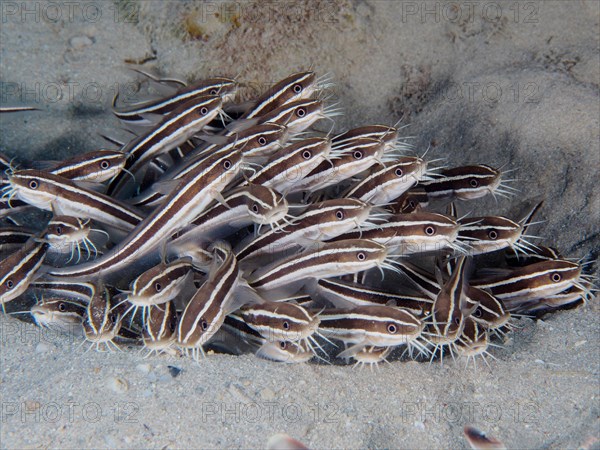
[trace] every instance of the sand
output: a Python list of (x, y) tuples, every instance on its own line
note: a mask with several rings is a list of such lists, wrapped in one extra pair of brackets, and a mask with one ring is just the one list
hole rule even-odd
[[(600, 8), (598, 2), (331, 2), (303, 4), (272, 2), (267, 6), (253, 3), (121, 2), (2, 2), (0, 13), (0, 104), (32, 104), (42, 111), (0, 117), (0, 148), (20, 160), (57, 159), (106, 145), (98, 133), (120, 134), (118, 121), (110, 114), (110, 103), (118, 87), (126, 100), (132, 98), (142, 78), (127, 68), (126, 62), (138, 61), (144, 69), (191, 79), (217, 74), (236, 76), (249, 84), (249, 94), (259, 92), (293, 71), (311, 67), (319, 73), (331, 73), (335, 81), (334, 97), (346, 112), (335, 120), (340, 129), (371, 123), (395, 124), (402, 117), (403, 132), (421, 153), (431, 146), (427, 158), (448, 158), (448, 165), (482, 163), (519, 169), (512, 185), (522, 191), (515, 199), (494, 201), (487, 198), (462, 207), (464, 212), (493, 213), (519, 218), (529, 204), (545, 199), (537, 234), (568, 256), (596, 260), (600, 246), (600, 195), (595, 187), (600, 166), (599, 37)], [(32, 325), (9, 317), (0, 317), (0, 448), (118, 448), (263, 447), (272, 433), (285, 432), (314, 448), (468, 448), (461, 429), (470, 423), (504, 441), (511, 448), (600, 448), (599, 360), (599, 310), (597, 301), (578, 309), (558, 312), (535, 322), (524, 318), (504, 347), (490, 350), (497, 360), (464, 369), (464, 361), (437, 363), (395, 362), (374, 372), (338, 365), (279, 365), (248, 356), (212, 355), (199, 363), (183, 358), (163, 356), (145, 358), (134, 349), (108, 354), (91, 351), (71, 337), (44, 332)]]

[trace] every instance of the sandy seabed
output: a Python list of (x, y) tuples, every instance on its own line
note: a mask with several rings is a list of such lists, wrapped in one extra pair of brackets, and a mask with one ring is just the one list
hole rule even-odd
[[(446, 157), (449, 165), (480, 163), (518, 168), (516, 186), (522, 192), (509, 201), (484, 199), (473, 206), (478, 214), (501, 214), (518, 219), (528, 204), (545, 199), (537, 234), (569, 257), (597, 259), (600, 242), (600, 204), (596, 177), (600, 167), (599, 36), (600, 4), (594, 1), (560, 2), (392, 2), (376, 1), (291, 3), (122, 1), (116, 2), (0, 2), (0, 98), (2, 105), (32, 104), (42, 111), (0, 117), (1, 151), (23, 161), (56, 159), (106, 146), (98, 132), (118, 132), (119, 122), (110, 114), (110, 103), (117, 89), (126, 97), (138, 89), (140, 77), (128, 69), (128, 62), (164, 74), (193, 79), (217, 74), (238, 77), (257, 93), (292, 72), (309, 68), (335, 77), (334, 96), (347, 113), (336, 121), (340, 129), (371, 123), (394, 124), (401, 118), (416, 150), (431, 148), (428, 158)], [(0, 317), (0, 448), (131, 448), (264, 447), (270, 434), (285, 432), (314, 448), (467, 448), (461, 430), (470, 423), (502, 440), (510, 448), (600, 448), (599, 307), (594, 302), (574, 310), (557, 312), (538, 321), (523, 319), (504, 347), (491, 349), (495, 361), (464, 370), (464, 361), (439, 363), (395, 362), (374, 372), (338, 365), (279, 365), (247, 356), (212, 355), (198, 364), (189, 359), (164, 356), (144, 358), (134, 350), (108, 354), (89, 351), (72, 337), (49, 333), (14, 318)]]

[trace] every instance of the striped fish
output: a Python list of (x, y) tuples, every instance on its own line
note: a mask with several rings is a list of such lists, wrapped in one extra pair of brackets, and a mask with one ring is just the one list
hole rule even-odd
[(89, 237), (92, 231), (99, 231), (105, 233), (101, 230), (91, 229), (90, 219), (85, 220), (69, 216), (54, 216), (50, 221), (47, 226), (44, 238), (50, 245), (50, 251), (57, 251), (61, 253), (70, 252), (70, 257), (66, 262), (70, 262), (74, 257), (76, 251), (77, 253), (77, 264), (80, 260), (82, 247), (85, 249), (88, 259), (92, 256), (92, 252), (97, 257), (98, 251), (95, 245)]
[(172, 112), (185, 103), (206, 96), (220, 96), (225, 103), (233, 99), (238, 87), (238, 83), (231, 79), (223, 77), (212, 78), (201, 80), (179, 89), (175, 94), (166, 97), (129, 106), (125, 108), (117, 108), (116, 104), (118, 97), (118, 92), (113, 101), (113, 112), (121, 121), (132, 123), (148, 123), (147, 115), (166, 115)]
[(405, 255), (437, 251), (447, 248), (463, 251), (456, 241), (459, 231), (459, 225), (455, 220), (442, 214), (426, 212), (419, 212), (410, 214), (398, 214), (389, 217), (385, 223), (356, 231), (347, 232), (337, 237), (333, 241), (358, 238), (369, 239), (385, 245), (391, 249), (399, 249), (401, 254)]
[(359, 174), (382, 160), (385, 148), (385, 142), (381, 140), (377, 140), (369, 138), (362, 138), (345, 141), (343, 145), (337, 143), (332, 147), (337, 157), (322, 162), (309, 173), (290, 188), (288, 192), (314, 191), (328, 187)]
[(467, 264), (467, 258), (463, 256), (458, 259), (451, 276), (441, 289), (433, 304), (431, 318), (431, 331), (428, 337), (435, 345), (435, 349), (432, 355), (432, 360), (438, 350), (440, 350), (440, 355), (443, 357), (442, 347), (447, 345), (452, 352), (453, 347), (451, 344), (457, 340), (462, 332), (464, 325), (464, 316), (462, 308), (465, 301), (465, 291)]
[(472, 286), (489, 291), (492, 295), (501, 300), (510, 310), (522, 303), (532, 301), (557, 294), (577, 284), (581, 274), (581, 266), (577, 263), (564, 260), (549, 260), (510, 270), (496, 269), (497, 275), (480, 278), (471, 281)]
[(383, 168), (372, 171), (372, 173), (357, 183), (344, 194), (345, 197), (354, 197), (376, 204), (385, 204), (399, 197), (406, 191), (415, 185), (424, 177), (427, 169), (427, 163), (422, 159), (418, 157), (403, 157), (393, 162), (386, 164)]
[(193, 357), (197, 359), (199, 351), (203, 353), (202, 346), (212, 338), (222, 325), (226, 315), (236, 309), (234, 294), (241, 280), (238, 264), (234, 254), (228, 246), (223, 243), (218, 243), (214, 248), (215, 265), (209, 274), (208, 278), (196, 292), (188, 303), (179, 320), (177, 331), (177, 345), (186, 352), (191, 349)]
[(295, 304), (283, 302), (263, 302), (263, 303), (245, 306), (240, 309), (239, 314), (242, 317), (246, 324), (258, 332), (262, 337), (271, 342), (276, 342), (280, 341), (291, 342), (306, 341), (316, 332), (320, 321), (318, 317), (310, 313), (303, 307)]
[(159, 247), (164, 239), (182, 229), (190, 223), (207, 208), (215, 196), (219, 196), (222, 189), (230, 183), (239, 171), (243, 159), (238, 149), (222, 154), (216, 154), (206, 160), (204, 164), (188, 174), (165, 200), (161, 208), (157, 209), (145, 219), (116, 247), (98, 258), (93, 262), (75, 266), (49, 270), (50, 275), (64, 277), (86, 277), (102, 275), (113, 273), (142, 258)]
[(159, 305), (151, 305), (145, 322), (142, 336), (144, 348), (149, 350), (146, 357), (154, 353), (158, 354), (163, 353), (175, 354), (173, 347), (175, 340), (177, 325), (177, 314), (174, 302), (170, 301)]
[(355, 199), (334, 199), (312, 205), (291, 223), (279, 228), (275, 228), (256, 237), (252, 237), (239, 245), (235, 250), (239, 261), (248, 260), (267, 254), (274, 254), (294, 248), (311, 246), (318, 241), (330, 239), (344, 232), (361, 226), (368, 218), (371, 209), (370, 205)]
[(113, 340), (120, 332), (122, 319), (117, 311), (113, 311), (110, 294), (107, 288), (102, 285), (98, 285), (87, 307), (86, 315), (83, 321), (83, 327), (86, 340), (92, 343), (90, 348), (95, 347), (98, 352), (103, 346), (109, 351), (113, 349), (120, 350)]
[[(179, 165), (165, 172), (163, 179), (168, 180), (169, 185), (173, 184), (173, 181), (182, 179), (188, 174), (204, 164), (207, 158), (216, 153), (221, 153), (236, 149), (240, 150), (245, 160), (254, 160), (270, 154), (274, 150), (280, 147), (285, 140), (287, 135), (284, 127), (274, 124), (266, 124), (252, 127), (233, 136), (223, 144), (213, 144), (201, 152), (192, 154)], [(152, 208), (162, 204), (166, 195), (159, 189), (160, 181), (140, 195), (130, 200), (133, 205)]]
[(314, 73), (310, 71), (293, 74), (278, 82), (264, 93), (254, 102), (254, 106), (241, 116), (242, 119), (250, 119), (255, 117), (259, 117), (289, 102), (296, 100), (309, 98), (315, 91), (317, 87), (317, 79)]
[(420, 296), (416, 294), (410, 295), (406, 295), (389, 292), (390, 291), (365, 286), (361, 284), (334, 279), (319, 279), (318, 284), (317, 291), (319, 295), (325, 298), (337, 308), (351, 308), (357, 306), (371, 306), (378, 305), (393, 306), (401, 308), (410, 312), (416, 316), (421, 317), (428, 314), (431, 310), (433, 300), (425, 296)]
[(130, 231), (144, 218), (132, 208), (107, 196), (79, 186), (70, 180), (53, 174), (36, 170), (23, 170), (12, 173), (9, 177), (11, 188), (10, 196), (15, 196), (31, 205), (41, 209), (52, 211), (57, 214), (78, 217), (90, 218), (111, 226), (120, 230)]
[(376, 267), (386, 267), (387, 250), (385, 246), (369, 240), (359, 239), (352, 239), (323, 244), (316, 249), (309, 249), (301, 253), (273, 263), (265, 267), (261, 267), (252, 272), (247, 278), (249, 284), (261, 294), (268, 295), (276, 295), (281, 294), (276, 289), (289, 287), (299, 283), (303, 284), (309, 279), (334, 277), (361, 272)]
[(82, 323), (87, 310), (87, 303), (80, 300), (65, 298), (51, 298), (49, 299), (44, 299), (39, 303), (31, 307), (30, 313), (38, 326), (68, 333), (79, 333), (83, 331), (82, 327)]
[(422, 321), (409, 312), (405, 310), (388, 306), (361, 306), (350, 309), (335, 309), (323, 311), (319, 316), (321, 320), (319, 327), (319, 332), (328, 337), (340, 340), (347, 344), (355, 344), (337, 356), (341, 358), (352, 357), (367, 346), (373, 346), (384, 347), (414, 344), (421, 335), (424, 325)]
[(501, 171), (487, 165), (479, 164), (481, 165), (463, 166), (439, 171), (440, 177), (430, 180), (424, 180), (420, 181), (419, 186), (425, 190), (430, 198), (457, 198), (463, 200), (470, 200), (482, 197), (488, 194), (494, 194), (503, 195), (506, 193), (501, 188)]
[(190, 240), (195, 241), (210, 241), (223, 238), (237, 230), (252, 224), (265, 225), (274, 225), (285, 218), (288, 212), (288, 205), (284, 196), (269, 188), (260, 185), (250, 184), (232, 190), (225, 194), (223, 203), (217, 203), (193, 221), (190, 228), (179, 235), (169, 243), (170, 248), (177, 248), (187, 244)]
[(286, 147), (276, 154), (259, 170), (253, 175), (249, 177), (248, 182), (269, 187), (280, 192), (287, 192), (295, 183), (303, 178), (322, 162), (326, 160), (329, 156), (331, 148), (331, 141), (326, 138), (309, 138)]
[(29, 239), (35, 235), (35, 232), (19, 226), (10, 227), (0, 228), (0, 251), (11, 251), (16, 250), (22, 247)]
[(19, 250), (0, 261), (0, 302), (4, 312), (6, 303), (18, 297), (27, 290), (29, 285), (37, 275), (47, 253), (48, 244), (31, 239)]
[[(161, 153), (166, 153), (181, 144), (200, 131), (222, 110), (222, 99), (217, 96), (205, 96), (188, 102), (177, 108), (162, 121), (148, 132), (134, 140), (123, 148), (123, 152), (128, 155), (125, 168), (135, 174), (145, 164)], [(107, 192), (112, 196), (126, 196), (123, 192), (126, 173), (122, 172), (110, 183)]]

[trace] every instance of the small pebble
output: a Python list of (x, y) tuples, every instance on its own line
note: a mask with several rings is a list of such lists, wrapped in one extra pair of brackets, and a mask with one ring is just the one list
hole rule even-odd
[(69, 42), (71, 47), (77, 50), (80, 50), (93, 44), (93, 40), (88, 37), (89, 36), (81, 35), (83, 36), (78, 36), (71, 38)]
[(118, 377), (113, 377), (108, 380), (108, 387), (112, 390), (117, 393), (122, 393), (127, 391), (129, 386), (126, 380), (122, 378)]
[(169, 365), (168, 367), (167, 365), (170, 375), (174, 378), (176, 378), (182, 371), (182, 369), (178, 368), (179, 367)]
[(37, 344), (36, 349), (35, 348), (36, 353), (44, 353), (48, 352), (51, 349), (49, 345), (45, 343), (41, 342)]

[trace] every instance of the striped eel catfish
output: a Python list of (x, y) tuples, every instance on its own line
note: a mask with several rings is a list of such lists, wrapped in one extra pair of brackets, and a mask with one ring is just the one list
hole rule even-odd
[(282, 302), (264, 302), (262, 303), (243, 306), (238, 313), (249, 327), (255, 330), (265, 339), (270, 342), (298, 342), (303, 343), (313, 351), (311, 340), (318, 346), (313, 336), (318, 330), (319, 320), (318, 315), (314, 315), (310, 313), (303, 307), (297, 304)]
[(267, 254), (271, 255), (297, 247), (308, 247), (319, 241), (329, 239), (360, 226), (367, 220), (371, 211), (371, 206), (364, 202), (354, 199), (332, 199), (309, 206), (302, 214), (294, 218), (292, 222), (279, 228), (274, 228), (256, 237), (252, 236), (241, 242), (235, 250), (239, 261), (248, 260)]
[(422, 321), (409, 312), (405, 310), (388, 306), (361, 306), (349, 309), (337, 309), (325, 310), (318, 316), (321, 320), (319, 327), (319, 332), (328, 338), (340, 340), (347, 344), (353, 344), (346, 350), (337, 355), (341, 358), (347, 358), (353, 356), (368, 346), (384, 347), (415, 344), (420, 345), (415, 342), (421, 335), (424, 325)]
[(28, 286), (38, 274), (47, 252), (48, 244), (32, 238), (19, 250), (0, 261), (0, 302), (4, 312), (6, 303), (18, 297), (27, 290)]
[(165, 239), (185, 227), (207, 208), (214, 198), (219, 197), (221, 192), (233, 179), (239, 171), (242, 163), (242, 156), (239, 150), (234, 149), (228, 152), (218, 153), (209, 158), (200, 166), (183, 178), (178, 185), (166, 199), (163, 204), (141, 222), (120, 244), (92, 262), (80, 265), (49, 270), (50, 275), (60, 277), (82, 277), (101, 276), (117, 271), (142, 258), (159, 247)]
[[(123, 152), (127, 154), (126, 168), (135, 175), (143, 165), (158, 155), (169, 151), (181, 144), (200, 131), (222, 110), (222, 99), (217, 96), (205, 96), (186, 102), (171, 113), (161, 122), (145, 134), (133, 140), (123, 148)], [(112, 196), (118, 196), (125, 197), (124, 192), (126, 172), (121, 172), (110, 184), (107, 191)]]
[(220, 239), (244, 227), (253, 224), (274, 226), (280, 221), (284, 219), (288, 212), (288, 205), (284, 196), (270, 188), (261, 185), (249, 184), (234, 189), (224, 194), (222, 203), (217, 203), (196, 218), (188, 228), (179, 234), (169, 243), (169, 247), (175, 250), (179, 247), (186, 246), (189, 241), (210, 241)]
[(316, 249), (310, 248), (303, 252), (273, 263), (264, 267), (259, 267), (247, 276), (248, 283), (262, 295), (271, 297), (281, 295), (280, 289), (289, 294), (289, 289), (299, 284), (305, 284), (308, 279), (324, 278), (357, 273), (377, 267), (382, 268), (388, 268), (392, 267), (386, 261), (388, 257), (388, 251), (384, 245), (365, 239), (350, 239), (318, 245)]
[(118, 92), (113, 99), (113, 112), (121, 121), (132, 123), (150, 123), (144, 115), (166, 115), (172, 112), (183, 104), (200, 97), (209, 96), (217, 96), (221, 97), (224, 103), (233, 99), (238, 87), (238, 83), (234, 80), (223, 77), (217, 77), (201, 80), (181, 88), (172, 95), (155, 100), (152, 100), (131, 105), (123, 108), (117, 108), (116, 104), (119, 94)]
[(161, 190), (164, 181), (170, 186), (175, 181), (181, 179), (204, 163), (206, 158), (215, 153), (219, 153), (234, 149), (241, 150), (244, 160), (252, 159), (258, 155), (268, 155), (281, 146), (287, 138), (286, 128), (275, 124), (265, 124), (256, 126), (240, 132), (226, 140), (226, 143), (210, 145), (205, 151), (198, 153), (192, 153), (179, 164), (166, 171), (158, 182), (138, 196), (128, 200), (131, 204), (142, 207), (155, 207), (161, 204), (166, 195)]
[(380, 162), (384, 155), (385, 145), (385, 141), (362, 137), (351, 140), (345, 140), (343, 144), (335, 144), (332, 148), (336, 154), (335, 158), (326, 160), (322, 162), (303, 178), (299, 180), (291, 186), (288, 192), (314, 191), (334, 185), (344, 180), (352, 177), (368, 169), (375, 164)]
[(427, 163), (422, 159), (418, 157), (403, 157), (389, 163), (382, 168), (378, 168), (362, 180), (358, 182), (343, 195), (346, 197), (354, 197), (377, 205), (381, 204), (385, 204), (398, 197), (410, 188), (417, 184), (425, 175), (427, 168)]
[(488, 291), (503, 302), (510, 311), (524, 304), (557, 294), (579, 284), (582, 266), (577, 263), (565, 260), (547, 260), (510, 270), (506, 269), (495, 269), (491, 271), (493, 275), (471, 281), (472, 286)]
[(447, 282), (443, 285), (433, 304), (429, 331), (425, 333), (435, 346), (431, 359), (433, 359), (439, 349), (441, 358), (443, 358), (443, 347), (447, 345), (452, 353), (453, 349), (453, 344), (459, 337), (462, 332), (464, 325), (464, 321), (463, 306), (465, 302), (465, 288), (466, 282), (467, 260), (465, 256), (461, 256), (458, 260), (450, 277)]
[(222, 325), (226, 315), (238, 309), (240, 300), (235, 298), (234, 293), (238, 289), (247, 287), (241, 276), (235, 255), (226, 242), (218, 242), (213, 246), (214, 263), (209, 273), (208, 279), (203, 283), (190, 300), (184, 310), (179, 320), (177, 330), (177, 346), (186, 352), (191, 351), (194, 359), (198, 359), (198, 352), (204, 353), (202, 346), (212, 338)]
[(416, 294), (408, 295), (394, 293), (384, 290), (366, 286), (359, 284), (336, 279), (319, 279), (317, 285), (317, 294), (331, 303), (337, 308), (351, 308), (357, 306), (384, 305), (398, 307), (408, 311), (417, 316), (421, 317), (429, 313), (433, 304), (433, 300), (425, 296), (421, 296)]
[(150, 306), (144, 325), (142, 336), (144, 348), (148, 350), (147, 357), (155, 353), (160, 353), (177, 354), (173, 346), (175, 342), (177, 326), (177, 313), (174, 301), (170, 301), (163, 304)]
[(259, 170), (253, 175), (249, 177), (248, 182), (269, 187), (280, 192), (287, 192), (294, 184), (298, 180), (300, 180), (316, 167), (323, 161), (327, 160), (330, 154), (331, 146), (331, 141), (326, 138), (309, 138), (290, 145), (284, 148), (271, 157), (269, 161)]
[(41, 209), (52, 211), (56, 214), (78, 217), (89, 218), (124, 231), (131, 231), (144, 217), (131, 207), (103, 194), (79, 186), (71, 180), (43, 171), (29, 169), (14, 172), (9, 176), (10, 188), (6, 195), (10, 197), (15, 196), (31, 205)]
[(403, 255), (428, 252), (449, 248), (460, 251), (464, 251), (456, 242), (459, 230), (459, 226), (455, 220), (442, 214), (427, 212), (418, 212), (409, 214), (398, 214), (390, 216), (386, 222), (357, 231), (351, 231), (336, 237), (333, 241), (359, 238), (372, 240), (385, 245), (389, 248), (398, 248)]
[(514, 189), (502, 182), (502, 174), (499, 170), (484, 164), (477, 165), (465, 166), (448, 169), (444, 169), (439, 172), (440, 176), (433, 179), (420, 181), (419, 186), (422, 187), (430, 198), (450, 198), (455, 197), (461, 200), (470, 200), (482, 197), (489, 194), (505, 196), (511, 194)]
[(87, 311), (87, 303), (77, 299), (67, 298), (57, 298), (43, 299), (43, 297), (41, 302), (31, 307), (30, 313), (39, 327), (54, 329), (69, 333), (79, 333), (83, 332), (82, 323)]
[(257, 99), (249, 110), (240, 117), (243, 119), (251, 119), (255, 117), (259, 117), (291, 101), (309, 98), (317, 88), (317, 79), (314, 72), (308, 71), (293, 74), (280, 81), (270, 88)]
[(81, 219), (69, 216), (54, 216), (50, 221), (47, 226), (44, 238), (50, 245), (49, 251), (57, 251), (61, 253), (70, 252), (70, 257), (66, 262), (70, 262), (74, 257), (76, 250), (77, 254), (77, 264), (80, 260), (82, 246), (85, 250), (89, 259), (94, 253), (94, 257), (98, 255), (98, 251), (95, 245), (89, 237), (91, 231), (106, 233), (102, 230), (91, 228), (90, 219)]

